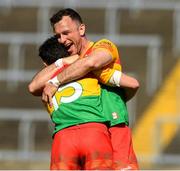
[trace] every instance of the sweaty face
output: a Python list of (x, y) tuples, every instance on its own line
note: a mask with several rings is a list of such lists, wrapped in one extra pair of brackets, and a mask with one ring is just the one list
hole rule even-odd
[(84, 25), (80, 24), (73, 20), (68, 16), (64, 16), (59, 22), (54, 25), (54, 29), (56, 34), (58, 37), (58, 41), (64, 45), (69, 53), (69, 54), (73, 55), (76, 54), (80, 54), (82, 43), (82, 35), (84, 35)]

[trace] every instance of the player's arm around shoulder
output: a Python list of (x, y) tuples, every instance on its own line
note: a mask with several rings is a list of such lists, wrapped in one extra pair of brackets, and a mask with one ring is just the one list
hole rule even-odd
[(74, 56), (65, 57), (58, 60), (54, 63), (48, 66), (47, 66), (41, 70), (41, 71), (36, 74), (28, 86), (28, 89), (30, 93), (36, 96), (41, 96), (42, 94), (43, 89), (48, 80), (50, 80), (56, 71), (62, 68), (66, 65), (69, 65), (73, 63), (78, 59), (79, 59), (79, 55), (72, 55)]
[(61, 85), (81, 78), (90, 72), (94, 70), (96, 70), (105, 66), (106, 65), (107, 65), (112, 61), (112, 57), (111, 56), (106, 50), (101, 49), (98, 49), (94, 50), (87, 56), (78, 60), (71, 65), (69, 66), (65, 69), (59, 74), (57, 75), (57, 79), (60, 81)]
[(94, 44), (94, 45), (91, 52), (85, 57), (82, 57), (71, 65), (69, 66), (59, 74), (57, 75), (57, 79), (60, 83), (62, 85), (64, 84), (83, 77), (90, 72), (94, 70), (96, 70), (102, 68), (110, 63), (114, 60), (113, 57), (114, 56), (110, 53), (109, 49), (111, 49), (111, 44), (108, 43), (103, 41), (104, 42), (99, 41)]

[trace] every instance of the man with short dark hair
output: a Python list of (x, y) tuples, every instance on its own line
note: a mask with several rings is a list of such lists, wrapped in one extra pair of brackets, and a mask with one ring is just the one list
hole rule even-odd
[[(73, 55), (76, 54), (80, 55), (81, 60), (78, 60), (68, 67), (66, 68), (56, 76), (49, 81), (50, 84), (46, 84), (44, 89), (42, 99), (52, 105), (52, 97), (57, 90), (59, 86), (71, 81), (79, 78), (84, 76), (92, 70), (93, 75), (88, 74), (89, 78), (93, 78), (94, 75), (99, 77), (101, 82), (106, 81), (110, 84), (114, 84), (118, 86), (121, 80), (121, 84), (123, 87), (123, 80), (124, 75), (120, 72), (121, 68), (119, 61), (119, 57), (117, 49), (113, 43), (108, 40), (104, 39), (94, 43), (86, 39), (85, 32), (85, 26), (77, 13), (71, 9), (66, 9), (59, 12), (52, 17), (51, 20), (55, 32), (58, 38), (59, 42), (63, 44), (67, 50), (69, 54)], [(112, 113), (112, 121), (116, 124), (110, 126), (115, 126), (111, 130), (111, 135), (115, 135), (112, 143), (114, 150), (118, 150), (114, 156), (114, 164), (114, 169), (122, 169), (127, 167), (132, 169), (136, 169), (138, 168), (136, 159), (133, 150), (132, 146), (124, 146), (123, 142), (123, 150), (126, 151), (130, 151), (130, 155), (128, 152), (127, 156), (120, 156), (122, 149), (119, 150), (115, 143), (118, 142), (121, 146), (121, 142), (116, 138), (116, 135), (121, 136), (122, 132), (118, 131), (118, 135), (117, 130), (123, 130), (126, 135), (124, 139), (127, 144), (131, 144), (131, 134), (128, 127), (126, 126), (128, 123), (127, 113), (122, 114), (117, 112)], [(139, 86), (136, 81), (133, 87), (137, 88)], [(115, 67), (109, 73), (109, 67)], [(100, 67), (104, 69), (104, 72), (100, 71)], [(129, 158), (133, 158), (132, 162)], [(91, 89), (96, 87), (94, 85)], [(93, 106), (97, 106), (96, 105), (92, 103)], [(89, 101), (90, 104), (93, 101)], [(63, 110), (61, 105), (61, 111)], [(93, 112), (91, 110), (87, 112)]]

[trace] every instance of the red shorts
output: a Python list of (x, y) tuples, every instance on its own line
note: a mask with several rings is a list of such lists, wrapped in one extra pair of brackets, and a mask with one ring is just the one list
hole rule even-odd
[(124, 124), (119, 124), (109, 128), (109, 130), (111, 134), (111, 138), (113, 150), (113, 168), (116, 169), (125, 169), (125, 168), (129, 170), (137, 170), (139, 169), (137, 159), (133, 149), (132, 139), (131, 132), (130, 128)]
[(80, 170), (78, 169), (89, 170), (96, 169), (101, 170), (108, 169), (112, 169), (112, 148), (111, 144), (110, 135), (106, 126), (106, 125), (99, 123), (85, 123), (87, 124), (83, 124), (66, 128), (62, 130), (61, 130), (55, 134), (52, 146), (51, 157), (51, 164), (50, 169), (53, 170), (57, 170), (61, 169), (66, 170)]

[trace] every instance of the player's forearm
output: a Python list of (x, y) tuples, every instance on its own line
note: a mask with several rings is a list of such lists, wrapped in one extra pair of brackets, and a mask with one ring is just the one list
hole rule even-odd
[(85, 58), (80, 59), (75, 62), (71, 65), (69, 66), (65, 69), (59, 74), (58, 73), (57, 79), (59, 80), (60, 84), (64, 84), (72, 81), (81, 78), (91, 71), (101, 68), (106, 65), (110, 63), (112, 61), (112, 57), (106, 52), (102, 52), (98, 51), (100, 52), (96, 52)]
[(54, 65), (56, 64), (52, 64), (44, 68), (34, 76), (34, 77), (28, 86), (28, 89), (30, 93), (36, 96), (41, 96), (42, 92), (43, 89), (45, 84), (52, 76), (57, 70), (58, 68)]
[(57, 76), (58, 81), (59, 79), (60, 84), (64, 84), (80, 78), (86, 75), (87, 73), (91, 71), (91, 67), (86, 63), (86, 59), (81, 59), (77, 61), (73, 64), (69, 66), (65, 69), (59, 74)]
[(120, 81), (120, 85), (125, 91), (126, 101), (131, 100), (129, 99), (133, 98), (137, 91), (139, 87), (139, 82), (134, 78), (123, 73), (122, 73)]

